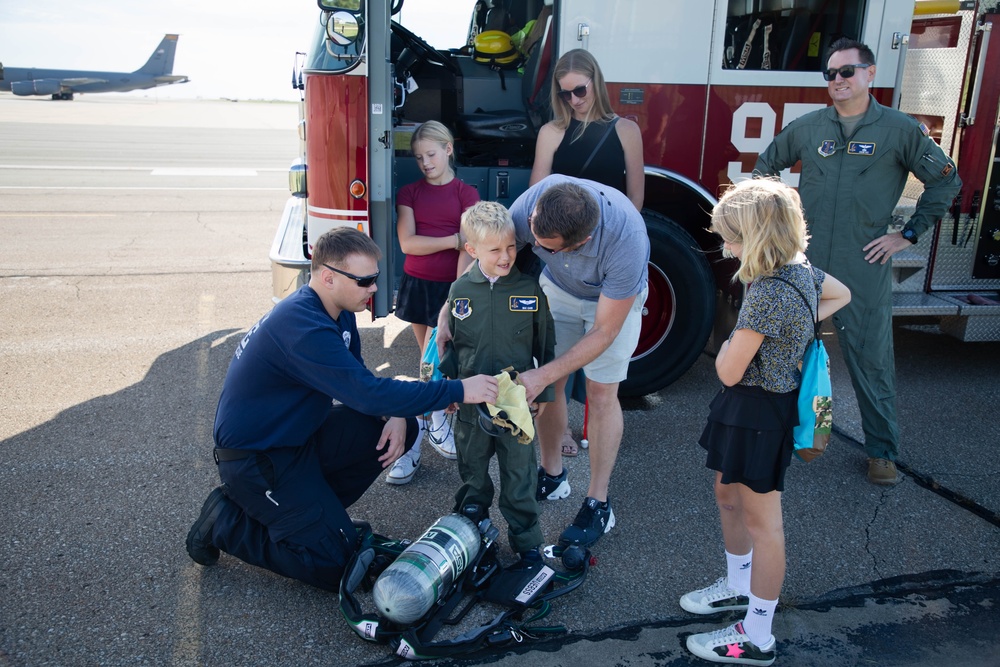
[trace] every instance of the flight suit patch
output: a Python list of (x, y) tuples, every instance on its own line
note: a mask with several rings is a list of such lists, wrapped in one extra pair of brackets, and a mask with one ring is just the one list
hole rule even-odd
[(534, 296), (511, 296), (509, 299), (509, 310), (513, 312), (538, 312), (538, 297)]
[(828, 157), (834, 154), (836, 150), (834, 140), (824, 140), (818, 148), (818, 153), (823, 157)]
[(852, 155), (863, 155), (872, 156), (875, 154), (876, 144), (873, 142), (867, 142), (851, 141), (848, 144), (847, 154)]
[(941, 172), (941, 176), (944, 177), (949, 175), (953, 169), (954, 168), (952, 164), (948, 163), (944, 167)]
[(453, 303), (453, 307), (450, 313), (457, 319), (462, 321), (472, 315), (471, 299), (467, 298), (456, 298)]

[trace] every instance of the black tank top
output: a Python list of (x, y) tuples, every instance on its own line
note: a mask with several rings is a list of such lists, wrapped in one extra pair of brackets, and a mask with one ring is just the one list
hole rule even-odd
[[(583, 135), (575, 142), (571, 141), (582, 122), (572, 118), (563, 138), (553, 157), (552, 173), (588, 179), (613, 187), (624, 193), (626, 187), (624, 150), (614, 127), (615, 120), (606, 122), (600, 121), (589, 123)], [(591, 160), (585, 171), (581, 170), (606, 132), (610, 133)]]

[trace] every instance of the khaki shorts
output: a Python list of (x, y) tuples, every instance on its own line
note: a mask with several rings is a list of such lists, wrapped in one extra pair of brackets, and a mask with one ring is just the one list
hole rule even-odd
[[(593, 326), (598, 302), (577, 298), (558, 287), (547, 276), (543, 275), (538, 279), (547, 298), (554, 322), (556, 339), (555, 356), (562, 355), (580, 340)], [(616, 339), (602, 354), (583, 368), (588, 379), (604, 384), (618, 383), (626, 379), (630, 360), (639, 340), (642, 310), (649, 288), (645, 288), (636, 298)]]

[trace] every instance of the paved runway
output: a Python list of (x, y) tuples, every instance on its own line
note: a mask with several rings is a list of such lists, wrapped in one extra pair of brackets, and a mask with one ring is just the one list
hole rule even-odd
[[(335, 665), (393, 663), (388, 648), (364, 643), (345, 626), (334, 595), (255, 569), (225, 555), (214, 569), (191, 563), (182, 542), (206, 495), (219, 481), (211, 459), (211, 429), (218, 392), (236, 341), (271, 306), (268, 250), (287, 192), (286, 170), (297, 150), (295, 105), (218, 102), (152, 102), (97, 95), (62, 104), (0, 95), (0, 483), (4, 496), (0, 521), (0, 665)], [(789, 569), (775, 626), (779, 665), (1000, 665), (996, 628), (1000, 617), (1000, 466), (997, 462), (1000, 344), (959, 342), (918, 323), (900, 322), (895, 331), (905, 479), (891, 489), (869, 486), (853, 397), (833, 339), (837, 432), (830, 452), (819, 461), (790, 468), (784, 500)], [(677, 384), (626, 405), (624, 442), (611, 489), (619, 525), (596, 546), (597, 564), (583, 588), (557, 601), (548, 621), (566, 624), (570, 634), (545, 643), (527, 643), (460, 663), (518, 665), (702, 665), (683, 649), (685, 635), (722, 625), (724, 620), (692, 617), (678, 608), (677, 597), (722, 575), (724, 561), (709, 473), (696, 441), (717, 383), (710, 358), (703, 356)], [(454, 465), (427, 450), (418, 478), (408, 487), (374, 486), (351, 511), (388, 536), (415, 537), (449, 508), (458, 478)], [(363, 351), (370, 367), (387, 376), (415, 377), (417, 349), (410, 330), (391, 316), (363, 326)], [(543, 531), (553, 539), (576, 512), (587, 485), (586, 453), (566, 461), (574, 491), (569, 499), (543, 505)]]

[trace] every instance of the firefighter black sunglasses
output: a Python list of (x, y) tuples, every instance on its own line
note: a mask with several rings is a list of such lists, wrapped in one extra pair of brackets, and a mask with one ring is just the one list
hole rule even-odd
[(355, 281), (359, 287), (366, 288), (375, 283), (381, 272), (366, 276), (358, 276), (348, 272), (337, 269), (324, 263), (323, 266), (337, 273), (345, 276)]

